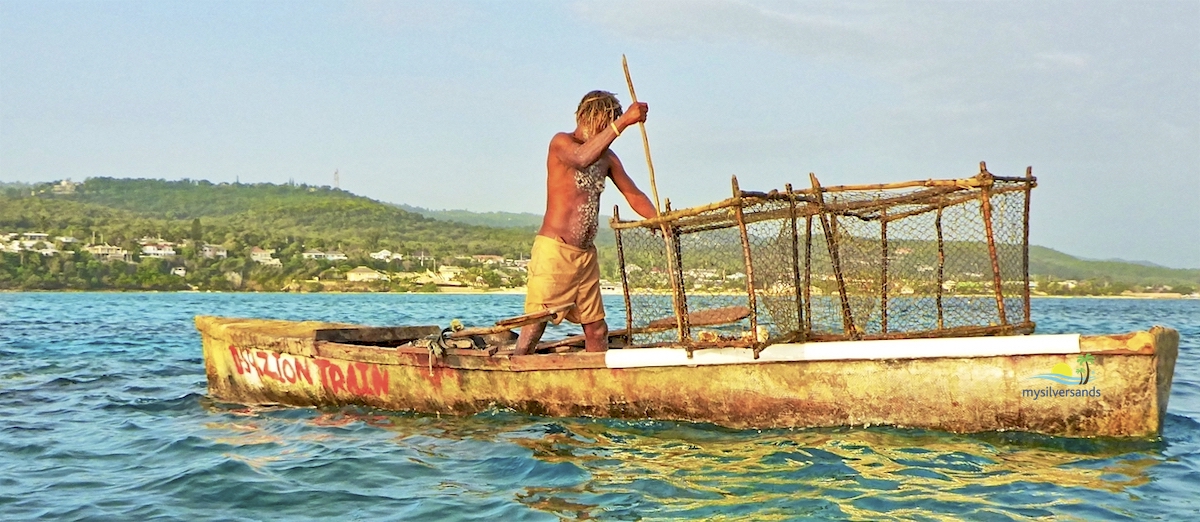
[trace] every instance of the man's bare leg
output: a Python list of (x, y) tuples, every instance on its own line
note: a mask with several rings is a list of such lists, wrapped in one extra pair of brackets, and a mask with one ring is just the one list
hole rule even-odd
[(546, 328), (546, 322), (541, 322), (523, 326), (520, 331), (515, 350), (514, 355), (525, 355), (533, 352), (534, 348), (540, 340)]
[(606, 320), (602, 319), (591, 323), (584, 324), (583, 328), (585, 336), (585, 348), (587, 352), (603, 352), (608, 350), (608, 329)]

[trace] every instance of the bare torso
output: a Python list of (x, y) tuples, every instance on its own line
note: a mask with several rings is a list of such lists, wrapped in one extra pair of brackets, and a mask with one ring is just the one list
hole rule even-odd
[(592, 164), (581, 169), (575, 169), (550, 156), (547, 162), (547, 207), (542, 226), (538, 234), (552, 238), (561, 239), (564, 243), (585, 249), (592, 248), (598, 230), (599, 200), (611, 168), (610, 152), (606, 151)]
[[(560, 240), (569, 245), (592, 250), (598, 229), (599, 199), (608, 178), (612, 178), (614, 184), (637, 213), (647, 219), (657, 215), (654, 205), (630, 178), (619, 158), (607, 147), (630, 125), (644, 122), (648, 105), (635, 102), (614, 121), (585, 133), (578, 125), (573, 133), (559, 133), (552, 138), (547, 157), (547, 207), (539, 235)], [(583, 324), (587, 352), (606, 351), (608, 342), (607, 323), (602, 319)], [(523, 326), (514, 353), (518, 355), (528, 354), (537, 343), (545, 329), (545, 322)], [(530, 305), (527, 294), (527, 312)], [(593, 263), (592, 270), (598, 271)]]

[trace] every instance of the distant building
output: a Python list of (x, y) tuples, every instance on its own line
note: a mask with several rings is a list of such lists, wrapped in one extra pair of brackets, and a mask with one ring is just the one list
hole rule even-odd
[(325, 259), (325, 253), (321, 251), (312, 250), (301, 253), (304, 259), (311, 259), (316, 260)]
[(330, 261), (343, 260), (347, 260), (348, 258), (347, 256), (339, 252), (327, 252), (325, 255), (325, 259)]
[(187, 271), (185, 267), (176, 267), (171, 270), (171, 274), (177, 276), (182, 277), (186, 277)]
[(684, 275), (691, 278), (703, 280), (719, 280), (721, 277), (720, 272), (716, 269), (698, 269), (690, 269), (685, 271)]
[(138, 240), (139, 245), (164, 245), (174, 247), (175, 243), (167, 241), (159, 237), (152, 238), (147, 236)]
[(129, 252), (122, 248), (106, 244), (100, 245), (88, 245), (84, 249), (99, 259), (113, 261), (111, 260), (128, 261), (132, 260)]
[(59, 194), (71, 194), (75, 193), (76, 187), (82, 183), (71, 182), (68, 178), (59, 182), (51, 187), (52, 193)]
[(174, 257), (176, 252), (171, 245), (165, 244), (147, 244), (142, 247), (142, 255), (145, 256), (165, 259)]
[(447, 279), (450, 279), (456, 276), (464, 273), (468, 270), (465, 268), (456, 266), (448, 265), (438, 266), (438, 274)]
[(369, 254), (370, 257), (377, 260), (388, 261), (392, 260), (394, 258), (403, 259), (399, 254), (394, 254), (390, 251), (386, 249), (382, 249), (381, 251), (375, 252)]
[(55, 238), (57, 242), (65, 244), (69, 244), (78, 242), (78, 239), (70, 236), (59, 236)]
[(270, 261), (276, 258), (273, 257), (275, 249), (263, 249), (256, 246), (251, 249), (250, 256), (252, 261), (262, 264), (275, 264)]
[(471, 257), (474, 261), (479, 262), (485, 264), (502, 264), (505, 262), (505, 258), (503, 256), (495, 255), (475, 255)]
[(227, 249), (221, 245), (204, 244), (201, 249), (201, 253), (204, 257), (209, 259), (218, 258), (227, 258), (228, 254)]
[(30, 241), (46, 241), (49, 236), (45, 233), (41, 233), (31, 232), (29, 233), (23, 233), (21, 234), (24, 239)]
[(385, 281), (389, 280), (387, 276), (379, 272), (364, 266), (360, 266), (346, 273), (347, 282), (358, 282)]
[(385, 261), (399, 261), (403, 260), (405, 256), (403, 254), (390, 252), (389, 250), (384, 249), (380, 251), (368, 255), (374, 259)]

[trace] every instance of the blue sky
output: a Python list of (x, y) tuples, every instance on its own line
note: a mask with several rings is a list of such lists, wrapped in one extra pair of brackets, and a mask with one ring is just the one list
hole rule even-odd
[[(1200, 2), (635, 2), (170, 2), (45, 2), (0, 0), (0, 181), (42, 181), (99, 176), (331, 184), (335, 168), (345, 189), (377, 199), (434, 208), (540, 213), (544, 205), (545, 150), (553, 133), (573, 128), (572, 111), (583, 93), (597, 88), (615, 91), (628, 102), (619, 57), (628, 55), (639, 97), (652, 105), (647, 127), (661, 195), (678, 208), (727, 198), (731, 174), (748, 190), (806, 183), (808, 171), (830, 184), (971, 176), (982, 159), (997, 175), (1021, 175), (1029, 164), (1041, 181), (1033, 200), (1032, 242), (1084, 257), (1147, 260), (1173, 267), (1200, 267)], [(642, 188), (649, 189), (639, 137), (627, 134), (613, 146)], [(603, 209), (623, 201), (609, 189)]]

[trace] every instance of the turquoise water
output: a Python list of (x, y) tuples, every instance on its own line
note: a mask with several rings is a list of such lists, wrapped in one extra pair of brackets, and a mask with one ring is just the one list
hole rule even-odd
[[(476, 324), (520, 313), (522, 296), (0, 293), (0, 519), (111, 520), (369, 520), (744, 519), (946, 519), (1021, 520), (1047, 517), (1090, 520), (1197, 519), (1200, 510), (1200, 301), (1041, 299), (1032, 303), (1040, 333), (1117, 333), (1163, 324), (1180, 329), (1183, 339), (1163, 439), (1155, 441), (1078, 440), (1009, 433), (966, 435), (890, 428), (746, 431), (675, 422), (540, 418), (499, 411), (461, 418), (349, 409), (250, 408), (206, 399), (203, 363), (191, 316), (204, 314), (341, 321), (379, 325), (447, 323), (452, 317)], [(560, 327), (550, 333), (561, 337), (578, 331)], [(610, 313), (620, 310), (619, 298), (607, 302)]]

